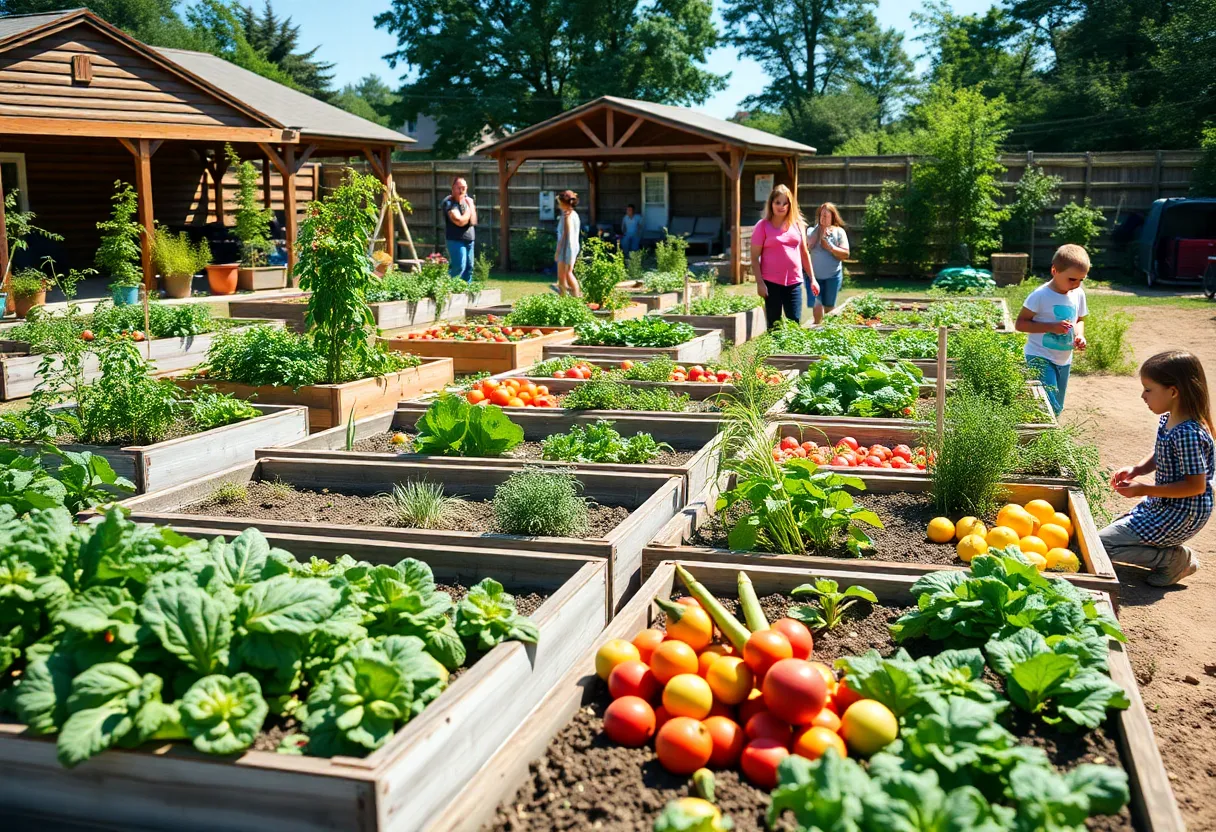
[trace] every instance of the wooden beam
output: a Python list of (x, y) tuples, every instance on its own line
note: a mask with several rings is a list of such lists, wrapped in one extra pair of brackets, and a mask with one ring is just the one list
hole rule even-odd
[(279, 172), (281, 176), (287, 176), (287, 167), (282, 157), (273, 146), (267, 143), (259, 143), (258, 146)]
[(294, 145), (289, 145), (284, 148), (283, 160), (287, 173), (284, 177), (283, 185), (284, 191), (283, 199), (285, 215), (285, 233), (288, 261), (288, 272), (290, 285), (296, 285), (293, 273), (297, 260), (296, 247), (297, 225), (297, 202), (295, 188), (296, 179), (295, 154), (296, 149)]
[(395, 211), (389, 203), (394, 193), (391, 159), (391, 149), (381, 149), (381, 165), (384, 172), (383, 180), (384, 190), (384, 198), (387, 208), (385, 235), (386, 250), (395, 263), (396, 256), (395, 226), (396, 222)]
[(791, 183), (790, 187), (794, 200), (795, 204), (798, 204), (799, 190), (799, 165), (797, 156), (791, 156), (784, 160)]
[(707, 155), (717, 163), (727, 177), (732, 177), (732, 170), (730, 166), (721, 156), (720, 154), (714, 151), (710, 151)]
[(148, 293), (155, 291), (156, 279), (152, 259), (152, 248), (155, 234), (152, 194), (151, 161), (154, 150), (149, 139), (139, 139), (138, 143), (135, 162), (136, 166), (136, 186), (138, 201), (138, 218), (143, 231), (141, 238), (141, 261), (145, 288)]
[(265, 156), (263, 160), (262, 178), (263, 198), (263, 204), (264, 210), (270, 210), (272, 206), (272, 170), (273, 164), (268, 156)]
[(606, 113), (606, 142), (608, 146), (614, 146), (614, 110), (609, 108)]
[(601, 148), (567, 149), (552, 149), (521, 151), (504, 151), (503, 155), (509, 159), (586, 159), (593, 158), (598, 160), (647, 156), (656, 157), (681, 155), (700, 156), (711, 151), (722, 153), (731, 151), (733, 146), (721, 144), (705, 144), (703, 145), (671, 145)]
[(584, 161), (583, 166), (589, 182), (589, 208), (590, 220), (593, 228), (597, 221), (598, 183), (598, 172), (597, 163)]
[(6, 302), (1, 313), (6, 314), (13, 309), (14, 302), (9, 287), (9, 244), (7, 235), (6, 216), (6, 211), (4, 203), (5, 192), (2, 180), (0, 180), (0, 287), (7, 293)]
[(0, 134), (16, 134), (24, 136), (57, 136), (111, 138), (119, 135), (137, 139), (162, 139), (248, 143), (268, 142), (285, 143), (298, 143), (299, 131), (277, 128), (240, 128), (204, 125), (143, 124), (128, 122), (81, 120), (0, 115)]
[(130, 152), (132, 156), (138, 158), (139, 154), (138, 148), (133, 141), (119, 136), (117, 139), (123, 146), (126, 149)]
[(369, 165), (373, 174), (383, 182), (385, 175), (380, 162), (375, 152), (369, 147), (363, 147), (362, 153)]
[[(736, 148), (732, 148), (732, 167), (734, 167), (734, 179), (741, 180), (742, 175), (746, 160), (748, 155), (746, 150), (740, 150)], [(738, 160), (737, 165), (733, 162), (736, 152), (738, 155)]]
[(509, 167), (506, 157), (501, 155), (498, 158), (498, 186), (499, 208), (498, 216), (499, 226), (499, 267), (505, 270), (509, 268), (510, 260), (510, 218), (509, 181), (522, 163), (522, 159), (515, 163), (513, 167)]
[(223, 181), (227, 168), (227, 161), (223, 148), (215, 148), (214, 156), (207, 168), (211, 174), (213, 182), (216, 220), (221, 227), (224, 223), (225, 210), (223, 190)]
[[(313, 154), (317, 151), (319, 146), (316, 144), (311, 144), (304, 146), (298, 156), (295, 166), (297, 172), (307, 163)], [(391, 160), (392, 148), (385, 148), (382, 149), (387, 159)]]
[(641, 117), (637, 117), (630, 127), (626, 131), (616, 143), (613, 147), (618, 148), (622, 148), (625, 144), (640, 127), (644, 123), (644, 119)]
[(526, 160), (522, 159), (519, 159), (509, 164), (507, 171), (507, 176), (508, 180), (512, 178), (517, 173), (519, 169)]
[(576, 119), (575, 123), (582, 131), (598, 148), (605, 148), (606, 146), (604, 142), (588, 127), (582, 119)]
[(744, 158), (742, 153), (737, 149), (731, 151), (730, 165), (732, 172), (730, 178), (731, 200), (731, 282), (737, 284), (743, 282), (742, 267), (741, 210), (741, 174)]

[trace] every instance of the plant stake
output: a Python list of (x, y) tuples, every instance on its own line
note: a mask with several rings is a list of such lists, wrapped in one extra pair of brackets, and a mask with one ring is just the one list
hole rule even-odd
[(939, 325), (938, 332), (937, 373), (936, 386), (936, 427), (939, 446), (942, 441), (944, 430), (945, 387), (947, 367), (947, 328)]

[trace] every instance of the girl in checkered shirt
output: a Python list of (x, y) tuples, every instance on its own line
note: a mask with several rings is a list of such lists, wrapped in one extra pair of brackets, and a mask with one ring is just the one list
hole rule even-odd
[[(1186, 544), (1206, 523), (1213, 510), (1213, 477), (1216, 472), (1209, 394), (1204, 371), (1197, 357), (1185, 351), (1170, 351), (1150, 357), (1141, 368), (1142, 398), (1153, 413), (1161, 415), (1153, 453), (1136, 465), (1121, 468), (1113, 474), (1111, 486), (1124, 497), (1145, 497), (1128, 513), (1100, 532), (1101, 540), (1112, 560), (1151, 568), (1145, 582), (1160, 587), (1173, 585), (1196, 572), (1200, 563)], [(1153, 485), (1135, 478), (1155, 471)]]

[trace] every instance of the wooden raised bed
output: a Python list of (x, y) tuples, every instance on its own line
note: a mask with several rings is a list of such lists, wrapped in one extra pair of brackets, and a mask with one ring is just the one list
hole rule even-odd
[[(523, 462), (544, 467), (569, 468), (604, 473), (642, 473), (677, 477), (681, 480), (680, 505), (685, 504), (692, 494), (699, 493), (717, 473), (717, 425), (709, 422), (689, 422), (670, 419), (634, 420), (634, 430), (628, 431), (620, 424), (613, 425), (626, 437), (639, 432), (650, 433), (657, 442), (670, 444), (676, 451), (696, 451), (691, 459), (680, 465), (605, 463), (571, 463), (507, 457), (449, 457), (406, 453), (346, 451), (347, 428), (343, 425), (304, 437), (292, 443), (258, 452), (257, 457), (365, 460), (369, 461), (423, 463), (434, 466), (469, 465), (492, 468), (517, 468)], [(355, 423), (355, 442), (380, 434), (397, 430), (412, 430), (416, 423), (417, 413), (408, 418), (403, 410), (395, 413), (372, 416)], [(511, 409), (511, 418), (525, 428), (525, 441), (541, 441), (552, 434), (544, 432), (545, 425), (516, 416), (515, 409)]]
[[(434, 300), (423, 298), (417, 302), (407, 301), (390, 301), (370, 304), (377, 327), (383, 330), (399, 329), (440, 320), (458, 319), (464, 317), (471, 302), (489, 305), (498, 303), (501, 298), (501, 289), (485, 289), (471, 298), (468, 294), (454, 294), (449, 297), (442, 314), (436, 316)], [(306, 332), (305, 321), (309, 293), (302, 292), (294, 295), (287, 295), (266, 299), (229, 300), (229, 309), (233, 315), (270, 318), (283, 320), (287, 326), (300, 333)]]
[[(644, 317), (648, 311), (645, 305), (638, 303), (630, 303), (629, 305), (617, 310), (596, 310), (592, 313), (598, 318), (609, 321), (632, 319)], [(513, 304), (480, 305), (470, 306), (465, 310), (466, 317), (475, 317), (492, 315), (500, 317), (504, 317), (513, 311)]]
[[(711, 562), (752, 563), (810, 569), (847, 568), (857, 572), (920, 576), (931, 572), (967, 568), (962, 565), (883, 561), (881, 551), (871, 558), (849, 559), (803, 555), (744, 552), (688, 544), (695, 532), (712, 518), (719, 493), (734, 482), (734, 474), (723, 474), (719, 480), (713, 481), (655, 536), (643, 555), (643, 574), (648, 575), (662, 560), (689, 559)], [(1007, 499), (1022, 504), (1034, 499), (1044, 499), (1069, 516), (1073, 523), (1076, 553), (1081, 561), (1082, 571), (1074, 574), (1054, 573), (1083, 588), (1107, 592), (1117, 604), (1119, 593), (1119, 582), (1111, 562), (1098, 536), (1098, 531), (1084, 494), (1077, 489), (1022, 482), (1004, 484)], [(931, 481), (926, 475), (893, 477), (883, 468), (880, 473), (870, 473), (864, 469), (852, 469), (848, 473), (863, 479), (867, 490), (858, 497), (865, 504), (865, 494), (898, 492), (929, 495)]]
[(723, 342), (722, 331), (718, 329), (696, 329), (694, 338), (672, 347), (629, 347), (594, 345), (583, 345), (576, 342), (550, 345), (544, 348), (544, 358), (547, 359), (563, 355), (571, 355), (579, 357), (621, 360), (625, 359), (640, 360), (657, 356), (667, 356), (682, 364), (696, 364), (714, 361), (721, 356)]
[[(277, 480), (297, 488), (369, 496), (390, 492), (393, 486), (410, 480), (437, 479), (435, 471), (442, 470), (441, 480), (448, 492), (473, 499), (491, 499), (497, 486), (525, 466), (481, 467), (474, 465), (445, 465), (442, 469), (425, 462), (398, 462), (270, 456), (170, 489), (121, 501), (136, 521), (169, 525), (237, 531), (254, 526), (268, 533), (289, 534), (299, 531), (299, 523), (245, 517), (187, 514), (180, 509), (206, 499), (222, 484)], [(601, 473), (583, 470), (578, 473), (584, 495), (603, 504), (622, 506), (630, 510), (629, 516), (602, 538), (529, 537), (461, 531), (307, 523), (308, 534), (342, 540), (383, 540), (513, 551), (523, 549), (596, 557), (609, 561), (609, 585), (615, 606), (623, 602), (639, 584), (643, 548), (681, 507), (681, 482), (677, 477), (615, 472)]]
[[(233, 424), (144, 446), (107, 446), (83, 444), (59, 445), (61, 450), (71, 452), (87, 451), (107, 459), (117, 474), (132, 481), (138, 494), (175, 486), (255, 459), (255, 450), (293, 443), (308, 437), (308, 413), (304, 407), (250, 403), (264, 415)], [(23, 444), (0, 442), (2, 446), (20, 448)]]
[[(963, 296), (958, 298), (944, 298), (906, 297), (898, 296), (882, 298), (891, 303), (920, 308), (936, 302), (949, 301), (964, 303), (989, 303), (995, 305), (1000, 313), (999, 321), (995, 328), (998, 332), (1009, 333), (1014, 332), (1013, 320), (1010, 315), (1007, 304), (1003, 298), (988, 298)], [(851, 304), (858, 296), (853, 296), (827, 314), (840, 317), (852, 314)], [(880, 324), (870, 328), (880, 331), (893, 331), (909, 327), (905, 325)]]
[(676, 313), (666, 313), (662, 315), (664, 319), (686, 323), (698, 329), (718, 329), (722, 331), (724, 343), (728, 345), (738, 345), (758, 337), (767, 331), (764, 307), (760, 306), (752, 309), (727, 315), (712, 316), (708, 315), (688, 315)]
[[(627, 640), (658, 621), (659, 611), (652, 599), (657, 596), (667, 598), (683, 589), (676, 579), (674, 563), (665, 561), (657, 566), (637, 595), (616, 617), (534, 711), (463, 788), (427, 832), (474, 832), (494, 817), (499, 806), (511, 798), (530, 777), (529, 765), (544, 757), (554, 737), (571, 721), (578, 709), (594, 701), (601, 684), (595, 674), (595, 654), (600, 645), (614, 638)], [(1186, 832), (1132, 668), (1127, 646), (1108, 642), (1110, 678), (1123, 687), (1131, 703), (1127, 710), (1110, 712), (1115, 742), (1119, 745), (1120, 761), (1129, 778), (1131, 814), (1139, 832)], [(781, 568), (753, 563), (708, 563), (680, 561), (709, 591), (720, 597), (736, 597), (738, 571), (745, 568), (759, 596), (787, 592), (810, 579), (806, 570)], [(816, 570), (814, 575), (835, 580), (844, 586), (861, 584), (875, 593), (881, 603), (910, 605), (915, 576), (857, 572), (844, 563), (840, 568)]]
[(399, 402), (429, 391), (441, 389), (454, 379), (452, 360), (448, 358), (425, 359), (420, 366), (378, 377), (337, 384), (306, 385), (297, 389), (284, 385), (256, 386), (207, 378), (175, 378), (174, 382), (188, 391), (200, 386), (214, 387), (218, 392), (231, 394), (244, 399), (254, 398), (260, 403), (307, 406), (309, 413), (309, 427), (311, 431), (324, 430), (347, 422), (353, 410), (355, 419), (393, 410)]
[(529, 366), (539, 361), (548, 347), (574, 340), (576, 331), (572, 328), (555, 328), (541, 327), (543, 335), (514, 342), (454, 341), (448, 340), (411, 340), (398, 336), (385, 340), (388, 347), (395, 351), (429, 357), (449, 357), (454, 363), (454, 372), (459, 374), (486, 371), (493, 373), (508, 372), (517, 368)]
[[(647, 314), (669, 308), (683, 302), (683, 290), (661, 293), (648, 293), (640, 281), (624, 281), (617, 284), (616, 288), (628, 294), (633, 301), (644, 304), (647, 310)], [(693, 281), (688, 283), (691, 299), (708, 296), (711, 286), (709, 281)]]
[[(186, 743), (164, 744), (138, 751), (109, 750), (74, 769), (64, 769), (56, 759), (55, 738), (26, 737), (23, 726), (0, 722), (0, 803), (6, 811), (28, 813), (42, 819), (38, 829), (57, 829), (67, 822), (121, 829), (240, 830), (250, 832), (273, 830), (418, 830), (428, 824), (595, 640), (607, 621), (605, 564), (602, 560), (573, 555), (501, 551), (377, 541), (335, 541), (272, 533), (267, 540), (301, 558), (351, 556), (374, 563), (393, 564), (410, 557), (429, 563), (439, 583), (471, 583), (492, 576), (510, 591), (539, 591), (552, 593), (531, 618), (541, 632), (537, 646), (508, 642), (495, 647), (456, 679), (427, 709), (366, 758), (312, 758), (252, 750), (231, 758), (198, 754)], [(198, 537), (198, 529), (182, 529)]]
[[(240, 331), (245, 326), (232, 326), (219, 331), (181, 338), (175, 337), (151, 339), (140, 344), (140, 352), (146, 359), (155, 362), (155, 372), (174, 372), (189, 369), (203, 362), (212, 343), (219, 334)], [(46, 355), (29, 355), (29, 343), (0, 340), (0, 352), (11, 353), (24, 352), (28, 354), (0, 358), (0, 399), (7, 401), (31, 396), (41, 379), (39, 368)], [(92, 381), (101, 375), (96, 355), (87, 355), (84, 361), (85, 381)], [(254, 320), (240, 319), (239, 324), (283, 326), (282, 322), (273, 320)]]
[[(780, 353), (767, 356), (764, 361), (777, 369), (804, 371), (813, 364), (823, 359), (823, 355), (806, 355)], [(907, 361), (917, 367), (923, 373), (926, 378), (935, 379), (937, 374), (937, 358), (900, 359), (896, 358), (883, 358), (887, 363), (900, 360)], [(954, 379), (954, 363), (951, 358), (947, 363), (947, 379)]]

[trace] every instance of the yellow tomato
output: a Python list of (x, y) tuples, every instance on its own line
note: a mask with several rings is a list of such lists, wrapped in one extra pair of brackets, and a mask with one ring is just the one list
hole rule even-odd
[(1042, 539), (1033, 535), (1029, 535), (1021, 538), (1018, 544), (1024, 554), (1035, 553), (1041, 556), (1047, 555), (1048, 547)]
[(1033, 551), (1031, 552), (1022, 552), (1027, 559), (1027, 560), (1035, 566), (1037, 570), (1041, 572), (1045, 570), (1047, 564), (1045, 556)]
[(724, 656), (728, 655), (732, 651), (726, 645), (718, 644), (711, 644), (698, 654), (698, 674), (703, 678), (707, 678), (708, 671), (711, 665)]
[(638, 648), (630, 642), (623, 639), (613, 639), (604, 643), (597, 652), (595, 662), (597, 676), (606, 681), (611, 672), (617, 665), (630, 660), (640, 660), (640, 654)]
[(754, 686), (754, 675), (741, 657), (727, 656), (718, 659), (710, 667), (705, 677), (715, 699), (727, 705), (737, 705), (747, 700)]
[(1070, 537), (1074, 531), (1073, 524), (1070, 517), (1066, 514), (1061, 512), (1056, 512), (1050, 522), (1066, 530)]
[(978, 534), (972, 534), (964, 537), (957, 544), (956, 551), (960, 559), (969, 564), (975, 556), (986, 553), (989, 547), (984, 537)]
[(1066, 548), (1069, 541), (1069, 534), (1065, 529), (1053, 523), (1044, 523), (1038, 530), (1037, 536), (1044, 541), (1049, 549), (1060, 548)]
[(967, 516), (958, 521), (955, 525), (955, 538), (960, 541), (964, 538), (970, 535), (978, 535), (982, 537), (986, 535), (986, 528), (982, 521), (975, 517)]
[(684, 716), (699, 720), (707, 717), (713, 705), (713, 694), (707, 681), (696, 674), (681, 674), (672, 678), (664, 688), (662, 696), (663, 706), (672, 717)]
[(697, 651), (703, 650), (712, 642), (713, 632), (713, 621), (704, 609), (685, 605), (679, 621), (668, 620), (666, 630), (668, 638), (684, 642)]
[(1070, 550), (1063, 548), (1053, 548), (1046, 554), (1046, 568), (1053, 571), (1071, 572), (1074, 573), (1079, 571), (1080, 567), (1080, 562), (1078, 556)]
[(861, 757), (868, 757), (892, 742), (897, 738), (899, 730), (897, 720), (893, 713), (883, 704), (874, 700), (863, 699), (850, 705), (842, 717), (840, 733), (847, 745), (850, 752)]
[(930, 540), (936, 543), (946, 543), (954, 539), (955, 527), (952, 521), (945, 517), (937, 517), (932, 519), (928, 525), (927, 535)]
[(997, 524), (1011, 529), (1017, 534), (1019, 538), (1033, 535), (1036, 524), (1035, 518), (1020, 506), (1013, 504), (1006, 504), (999, 512), (997, 518)]
[(1036, 499), (1029, 502), (1025, 505), (1025, 510), (1043, 524), (1052, 522), (1055, 511), (1054, 507), (1048, 502), (1042, 499)]
[(1011, 545), (1017, 545), (1020, 539), (1015, 531), (1005, 526), (999, 525), (988, 531), (985, 538), (989, 547), (993, 549), (1002, 549)]

